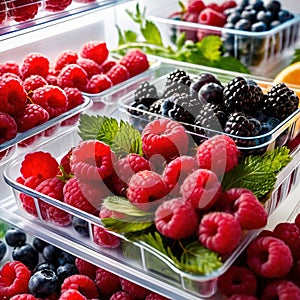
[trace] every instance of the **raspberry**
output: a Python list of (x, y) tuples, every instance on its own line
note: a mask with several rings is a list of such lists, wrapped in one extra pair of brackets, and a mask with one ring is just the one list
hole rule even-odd
[(198, 13), (198, 14), (206, 7), (205, 3), (201, 0), (189, 0), (187, 4), (187, 11), (189, 12)]
[(22, 84), (18, 79), (10, 77), (11, 78), (3, 78), (3, 76), (1, 80), (0, 78), (0, 111), (8, 114), (12, 116), (18, 115), (18, 114), (22, 113), (25, 107), (27, 99), (27, 94)]
[(142, 147), (144, 155), (149, 159), (153, 156), (161, 155), (167, 162), (177, 157), (182, 155), (186, 155), (188, 150), (189, 138), (186, 132), (184, 127), (179, 123), (175, 121), (168, 119), (159, 119), (151, 122), (147, 124), (144, 128), (142, 132)]
[(146, 298), (150, 292), (149, 290), (139, 285), (124, 278), (120, 278), (120, 280), (121, 286), (123, 291), (126, 292), (132, 297), (137, 300), (141, 300)]
[(78, 58), (78, 54), (76, 51), (70, 50), (65, 50), (61, 52), (60, 53), (55, 60), (54, 65), (54, 70), (59, 71), (63, 69), (66, 65), (72, 64), (76, 64)]
[(123, 291), (119, 291), (115, 293), (108, 299), (111, 300), (133, 300), (133, 298), (127, 293)]
[(67, 181), (64, 187), (63, 194), (64, 192), (64, 202), (70, 205), (88, 213), (94, 213), (100, 206), (102, 201), (104, 192), (101, 189), (101, 184), (100, 188), (81, 182), (79, 182), (77, 178), (73, 177)]
[(78, 106), (83, 103), (84, 103), (84, 98), (81, 91), (77, 88), (67, 87), (63, 89), (67, 97), (68, 102), (67, 109), (68, 110), (70, 110)]
[(113, 86), (113, 83), (109, 77), (105, 74), (96, 74), (98, 75), (93, 75), (89, 80), (86, 87), (86, 92), (89, 93), (94, 94), (99, 93)]
[(299, 259), (300, 259), (300, 231), (296, 224), (290, 223), (284, 222), (286, 223), (281, 223), (277, 224), (273, 230), (273, 236), (280, 239), (286, 243), (289, 247), (292, 253), (295, 260), (295, 261)]
[(72, 0), (46, 0), (44, 9), (47, 11), (55, 12), (62, 11), (68, 7), (72, 2)]
[(167, 187), (168, 192), (175, 196), (179, 194), (179, 190), (182, 183), (185, 178), (190, 174), (198, 167), (195, 158), (190, 156), (184, 156), (184, 155), (176, 158), (170, 162), (168, 163), (163, 172), (162, 176), (165, 183)]
[(192, 203), (193, 207), (197, 209), (204, 210), (210, 208), (217, 200), (221, 193), (221, 185), (216, 174), (209, 170), (203, 169), (197, 169), (185, 178), (180, 188), (180, 192), (184, 200)]
[(26, 21), (32, 19), (37, 15), (40, 1), (38, 0), (14, 0), (12, 1), (6, 1), (7, 7), (7, 9), (9, 13), (10, 18), (17, 22), (21, 22)]
[(149, 170), (144, 170), (138, 172), (132, 176), (128, 184), (127, 197), (130, 201), (141, 209), (146, 210), (150, 210), (153, 206), (157, 206), (160, 203), (154, 203), (158, 200), (162, 199), (166, 195), (167, 191), (166, 186), (162, 179), (161, 175), (153, 171)]
[(222, 27), (225, 25), (226, 21), (226, 16), (222, 13), (212, 9), (208, 7), (201, 11), (198, 18), (198, 23), (213, 26)]
[(249, 269), (243, 266), (238, 266), (232, 265), (227, 271), (218, 278), (218, 287), (222, 294), (228, 297), (232, 296), (234, 294), (240, 294), (255, 295), (257, 288), (257, 280), (255, 274)]
[(18, 131), (20, 132), (24, 132), (28, 130), (44, 123), (48, 121), (49, 119), (49, 114), (44, 108), (37, 104), (27, 103), (29, 104), (26, 104), (24, 112), (21, 117), (17, 118), (16, 121), (18, 127)]
[(32, 176), (41, 180), (45, 180), (45, 179), (54, 177), (57, 175), (58, 171), (58, 163), (56, 160), (50, 153), (41, 151), (37, 151), (32, 153), (26, 154), (21, 164), (20, 172), (22, 175), (24, 179), (26, 179)]
[(22, 263), (18, 261), (14, 261), (12, 262), (8, 262), (4, 264), (0, 271), (0, 299), (4, 299), (12, 297), (15, 295), (29, 292), (28, 288), (28, 284), (31, 274), (30, 270)]
[(118, 84), (127, 80), (130, 78), (130, 74), (126, 67), (118, 63), (117, 63), (109, 69), (106, 73), (106, 75), (110, 78), (114, 85)]
[(10, 60), (3, 63), (0, 63), (0, 76), (4, 75), (6, 73), (10, 73), (14, 74), (18, 76), (20, 76), (19, 68), (19, 64), (16, 61)]
[[(6, 2), (5, 0), (1, 0), (0, 3), (0, 24), (1, 24), (6, 20), (7, 16), (6, 6), (5, 2)], [(1, 72), (0, 70), (0, 75), (1, 73)], [(1, 66), (0, 68), (1, 69)]]
[(108, 59), (101, 65), (102, 73), (106, 74), (113, 66), (117, 64), (117, 61), (113, 59)]
[(219, 176), (220, 176), (234, 168), (238, 164), (238, 160), (240, 152), (237, 147), (233, 139), (228, 136), (224, 135), (216, 135), (206, 140), (199, 145), (197, 149), (196, 158), (200, 168), (208, 169), (213, 171)]
[(289, 300), (287, 299), (299, 300), (300, 298), (300, 288), (290, 281), (286, 280), (277, 280), (270, 282), (264, 289), (261, 296), (261, 300), (276, 299), (283, 299)]
[(96, 270), (96, 275), (95, 282), (99, 290), (100, 294), (106, 297), (107, 298), (113, 294), (121, 289), (120, 280), (119, 281), (119, 276), (99, 267)]
[(107, 48), (106, 42), (102, 41), (89, 41), (85, 43), (81, 47), (80, 51), (80, 55), (84, 58), (90, 59), (94, 61), (100, 65), (106, 60), (109, 54), (109, 52)]
[(38, 299), (31, 294), (19, 294), (17, 295), (16, 295), (10, 298), (10, 300), (36, 300)]
[(75, 265), (77, 269), (80, 274), (85, 275), (92, 279), (93, 281), (96, 277), (96, 271), (97, 267), (93, 264), (85, 260), (78, 257), (76, 257), (75, 261)]
[(180, 198), (176, 198), (166, 201), (159, 205), (155, 212), (155, 224), (156, 228), (160, 233), (169, 238), (176, 239), (186, 238), (192, 235), (197, 230), (198, 224), (198, 216), (194, 208), (191, 203), (185, 202)]
[(199, 242), (209, 249), (217, 252), (221, 254), (227, 254), (231, 252), (236, 248), (240, 241), (242, 237), (242, 230), (238, 222), (231, 214), (223, 212), (211, 212), (204, 215), (200, 222), (198, 233), (198, 238)]
[(4, 143), (16, 137), (17, 135), (17, 125), (15, 119), (11, 116), (10, 115), (3, 112), (0, 112), (0, 132), (1, 130), (0, 144)]
[(76, 300), (86, 300), (88, 299), (77, 290), (73, 288), (71, 288), (61, 293), (61, 294), (58, 300), (71, 300), (69, 299)]
[(120, 64), (125, 66), (128, 71), (130, 75), (130, 77), (132, 77), (141, 73), (145, 71), (149, 68), (149, 62), (146, 54), (140, 50), (138, 49), (130, 49), (120, 60)]
[[(60, 169), (63, 168), (63, 170), (66, 174), (71, 175), (70, 160), (72, 153), (73, 147), (64, 155), (63, 156), (60, 161), (59, 166)], [(62, 175), (64, 174), (59, 174)], [(71, 179), (71, 176), (70, 177)]]
[(242, 228), (247, 230), (254, 229), (258, 229), (264, 227), (267, 223), (267, 214), (263, 206), (256, 197), (250, 190), (242, 188), (233, 188), (224, 192), (223, 192), (217, 201), (216, 207), (224, 211), (232, 213), (239, 222)]
[(45, 85), (35, 90), (34, 91), (32, 95), (32, 102), (39, 105), (45, 109), (49, 114), (50, 119), (54, 118), (67, 111), (68, 101), (67, 102), (67, 97), (65, 93), (60, 87), (56, 86), (49, 85)]
[(80, 66), (76, 64), (68, 64), (62, 69), (58, 76), (58, 84), (61, 88), (70, 87), (75, 87), (79, 89), (80, 91), (84, 91), (87, 83), (88, 81), (88, 76), (85, 70)]
[(111, 233), (107, 230), (106, 229), (99, 226), (94, 226), (93, 229), (93, 239), (96, 244), (102, 247), (107, 248), (115, 248), (119, 246), (121, 242), (121, 239), (117, 236)]
[(300, 213), (298, 213), (295, 219), (295, 223), (296, 225), (299, 229), (300, 231)]
[(233, 8), (237, 6), (237, 2), (233, 0), (228, 0), (224, 1), (224, 2), (220, 4), (220, 8), (221, 12), (225, 12), (228, 9)]
[(63, 282), (61, 286), (61, 293), (63, 293), (70, 289), (70, 288), (78, 290), (83, 295), (88, 298), (99, 298), (99, 294), (95, 282), (87, 276), (79, 274), (75, 274), (77, 275), (72, 275), (66, 278)]
[(111, 179), (112, 181), (114, 192), (119, 195), (126, 196), (127, 186), (128, 188), (128, 183), (133, 174), (143, 170), (151, 170), (151, 166), (150, 162), (143, 157), (135, 153), (131, 153), (123, 158), (117, 160), (114, 165), (114, 172)]
[(96, 140), (88, 140), (86, 141), (82, 141), (78, 146), (73, 149), (71, 160), (71, 169), (74, 174), (79, 178), (84, 181), (89, 181), (94, 180), (98, 181), (102, 179), (108, 178), (113, 172), (113, 164), (115, 160), (115, 155), (108, 145), (100, 141)]
[(235, 294), (231, 296), (227, 299), (230, 300), (258, 300), (258, 298), (257, 297), (243, 294)]
[(167, 298), (154, 292), (150, 292), (145, 299), (146, 300), (169, 300), (169, 298)]
[(49, 72), (50, 61), (49, 60), (45, 55), (38, 53), (31, 53), (27, 55), (26, 55), (23, 60), (20, 66), (20, 70), (21, 76), (23, 80), (28, 77), (32, 75), (39, 75), (45, 78), (46, 78)]
[(36, 89), (43, 86), (48, 84), (47, 80), (43, 77), (39, 75), (32, 75), (28, 77), (23, 81), (23, 85), (27, 93), (31, 93)]
[(259, 237), (250, 243), (247, 249), (247, 264), (257, 275), (262, 276), (268, 278), (273, 278), (282, 277), (286, 276), (289, 272), (293, 264), (293, 259), (292, 254), (288, 246), (284, 242), (277, 238), (268, 236), (263, 237)]
[[(39, 203), (41, 213), (44, 220), (47, 220), (57, 225), (62, 226), (68, 226), (71, 222), (71, 215), (66, 212), (65, 211), (47, 203), (41, 200)], [(57, 177), (53, 177), (43, 181), (36, 187), (36, 191), (40, 193), (55, 199), (59, 201), (64, 201), (64, 196), (63, 192), (64, 182)]]
[(88, 76), (88, 78), (91, 78), (93, 75), (100, 74), (102, 70), (101, 71), (101, 66), (93, 60), (86, 58), (79, 57), (76, 62), (77, 64), (83, 68), (86, 72)]
[(58, 81), (57, 76), (52, 74), (48, 74), (46, 78), (47, 82), (49, 85), (53, 85), (57, 86), (58, 85)]

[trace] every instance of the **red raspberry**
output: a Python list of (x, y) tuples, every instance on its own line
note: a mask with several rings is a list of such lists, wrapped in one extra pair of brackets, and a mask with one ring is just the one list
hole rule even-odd
[(145, 71), (149, 68), (149, 62), (146, 54), (139, 49), (130, 49), (120, 60), (120, 64), (125, 66), (128, 71), (130, 75), (130, 77), (132, 77), (141, 73)]
[(149, 170), (144, 170), (138, 172), (132, 176), (128, 184), (127, 197), (133, 204), (137, 205), (140, 209), (147, 210), (151, 209), (154, 206), (158, 206), (160, 201), (156, 201), (162, 199), (166, 195), (167, 191), (166, 186), (162, 179), (161, 175), (153, 171)]
[(109, 69), (106, 73), (106, 75), (110, 78), (114, 85), (118, 84), (127, 80), (130, 78), (130, 74), (126, 67), (118, 63), (117, 63)]
[(216, 207), (221, 210), (232, 213), (239, 222), (242, 228), (247, 230), (254, 229), (258, 229), (264, 227), (267, 223), (267, 214), (262, 204), (250, 190), (243, 188), (232, 188), (222, 193), (216, 203)]
[(78, 58), (78, 54), (76, 51), (70, 50), (65, 50), (61, 52), (60, 53), (55, 60), (54, 65), (54, 69), (55, 71), (59, 71), (63, 69), (66, 65), (72, 64), (76, 64)]
[(259, 237), (250, 243), (247, 249), (247, 264), (257, 275), (262, 276), (268, 278), (273, 278), (282, 277), (286, 276), (289, 272), (293, 264), (293, 259), (292, 254), (288, 246), (284, 242), (277, 238), (268, 236), (263, 237)]
[(114, 165), (114, 172), (111, 179), (112, 181), (114, 192), (117, 194), (125, 197), (129, 181), (133, 174), (143, 170), (151, 170), (151, 166), (150, 162), (143, 157), (137, 154), (131, 153), (126, 156), (116, 161)]
[(146, 125), (142, 132), (142, 147), (144, 155), (149, 159), (153, 156), (160, 155), (168, 162), (177, 157), (182, 155), (186, 155), (188, 150), (189, 138), (186, 132), (184, 127), (179, 123), (175, 121), (168, 119), (159, 119), (151, 122)]
[(196, 161), (194, 157), (188, 156), (183, 155), (176, 158), (167, 164), (167, 165), (164, 170), (162, 175), (163, 179), (166, 184), (168, 192), (175, 196), (178, 196), (180, 191), (180, 187), (185, 178), (190, 174), (198, 167)]
[(109, 54), (109, 52), (107, 48), (106, 42), (102, 41), (88, 41), (81, 46), (80, 53), (81, 57), (93, 60), (94, 61), (100, 65), (106, 60)]
[(8, 114), (1, 112), (0, 113), (0, 129), (1, 133), (0, 140), (0, 144), (2, 144), (16, 137), (17, 135), (17, 126), (16, 122), (14, 118)]
[(93, 281), (96, 277), (96, 271), (97, 267), (93, 264), (85, 260), (78, 257), (76, 257), (75, 261), (75, 265), (77, 269), (80, 274), (85, 275), (92, 279)]
[(295, 222), (296, 225), (299, 229), (300, 231), (300, 213), (298, 213), (296, 217), (294, 222)]
[(37, 151), (35, 152), (26, 154), (21, 164), (21, 166), (20, 171), (24, 179), (26, 179), (32, 176), (39, 179), (44, 180), (48, 178), (51, 178), (56, 176), (58, 172), (58, 163), (56, 160), (50, 153), (41, 151)]
[(119, 291), (115, 293), (108, 299), (111, 300), (133, 300), (133, 298), (127, 293), (123, 291)]
[(68, 64), (63, 68), (58, 76), (58, 84), (61, 88), (70, 87), (75, 87), (79, 89), (80, 91), (84, 91), (87, 83), (88, 81), (88, 76), (86, 72), (83, 68), (76, 64)]
[(173, 198), (173, 199), (166, 201), (159, 205), (155, 212), (155, 224), (156, 228), (160, 233), (169, 238), (176, 239), (186, 238), (190, 236), (197, 231), (198, 223), (198, 216), (193, 206), (189, 202), (185, 202), (180, 198)]
[(243, 294), (235, 294), (231, 296), (227, 299), (230, 300), (258, 300), (258, 298), (257, 297)]
[(106, 74), (113, 66), (117, 64), (117, 61), (113, 59), (108, 59), (101, 65), (102, 73)]
[(38, 299), (31, 294), (19, 294), (17, 295), (16, 295), (10, 298), (10, 300), (36, 300)]
[(88, 76), (88, 78), (90, 78), (94, 75), (102, 73), (101, 66), (93, 60), (86, 58), (79, 57), (76, 62), (77, 64), (83, 68), (86, 72)]
[(81, 142), (78, 146), (73, 149), (71, 160), (71, 169), (74, 174), (79, 178), (84, 181), (89, 181), (94, 180), (98, 181), (102, 179), (108, 178), (113, 172), (113, 164), (115, 160), (115, 154), (108, 145), (100, 141), (96, 140), (87, 140)]
[(36, 89), (43, 86), (48, 84), (47, 80), (43, 77), (39, 75), (32, 75), (28, 77), (23, 81), (23, 85), (27, 93), (31, 93)]
[(71, 300), (69, 299), (76, 300), (86, 300), (88, 299), (77, 290), (73, 288), (71, 288), (61, 293), (61, 294), (58, 300)]
[(79, 182), (77, 178), (73, 177), (67, 181), (64, 187), (64, 202), (70, 205), (88, 213), (94, 213), (100, 206), (104, 197), (105, 197), (104, 192), (101, 188), (101, 184), (99, 187), (81, 182)]
[(34, 104), (30, 103), (25, 106), (25, 110), (21, 117), (17, 118), (16, 120), (19, 132), (24, 132), (28, 130), (44, 123), (48, 121), (49, 119), (49, 114), (44, 108), (37, 104)]
[(237, 6), (237, 2), (233, 0), (228, 0), (224, 1), (224, 2), (220, 4), (220, 8), (221, 12), (225, 12), (228, 9), (233, 8)]
[(40, 1), (38, 0), (14, 0), (10, 1), (6, 1), (6, 3), (10, 18), (17, 22), (21, 22), (26, 21), (32, 19), (37, 15), (40, 3)]
[(206, 7), (205, 3), (201, 0), (189, 0), (187, 4), (187, 11), (189, 12), (198, 13), (198, 14)]
[(280, 239), (286, 243), (289, 247), (292, 253), (295, 260), (296, 262), (300, 257), (300, 230), (297, 226), (297, 225), (293, 223), (289, 223), (285, 222), (286, 223), (281, 223), (277, 224), (273, 230), (273, 236)]
[(238, 160), (240, 152), (237, 147), (233, 139), (228, 136), (224, 135), (217, 135), (213, 137), (206, 140), (198, 146), (196, 156), (196, 158), (200, 168), (208, 169), (213, 171), (219, 176), (220, 176), (234, 168), (238, 164)]
[[(63, 170), (66, 174), (71, 175), (70, 159), (72, 154), (73, 146), (61, 159), (59, 164), (61, 169), (62, 167), (63, 169)], [(59, 174), (62, 175), (64, 174)]]
[(255, 274), (249, 269), (243, 266), (238, 266), (232, 265), (226, 272), (219, 277), (217, 283), (218, 283), (218, 287), (222, 294), (228, 297), (232, 296), (234, 294), (240, 294), (255, 295), (257, 288), (257, 280)]
[(30, 53), (24, 57), (23, 61), (20, 66), (20, 70), (21, 76), (23, 80), (28, 77), (32, 75), (39, 75), (45, 78), (46, 78), (49, 72), (50, 61), (49, 60), (45, 55), (38, 53)]
[(216, 201), (219, 197), (221, 193), (221, 184), (217, 177), (215, 173), (209, 170), (203, 169), (197, 169), (185, 178), (180, 188), (180, 192), (184, 200), (192, 203), (193, 207), (197, 209), (204, 210), (210, 208)]
[(206, 8), (200, 12), (198, 19), (198, 23), (213, 26), (222, 27), (225, 25), (226, 21), (226, 16), (222, 13), (212, 9), (213, 8)]
[(78, 290), (83, 295), (88, 298), (99, 298), (99, 294), (95, 282), (87, 276), (79, 274), (75, 274), (77, 275), (72, 275), (66, 278), (63, 282), (61, 286), (61, 293), (63, 293), (70, 289), (70, 288)]
[(110, 297), (110, 296), (121, 289), (120, 280), (119, 281), (119, 276), (114, 274), (109, 271), (106, 270), (99, 267), (96, 270), (96, 275), (95, 282), (99, 290), (100, 294), (104, 296), (106, 298)]
[[(19, 64), (16, 61), (10, 60), (3, 63), (0, 63), (0, 76), (1, 76), (6, 73), (10, 73), (14, 74), (18, 76), (20, 76), (19, 68)], [(0, 10), (1, 12), (1, 8)]]
[(86, 92), (92, 94), (100, 93), (101, 92), (113, 86), (113, 83), (109, 77), (105, 74), (96, 74), (98, 75), (93, 75), (89, 80), (86, 86)]
[(161, 295), (154, 292), (150, 292), (145, 299), (146, 300), (169, 300), (169, 298), (167, 298)]
[(45, 5), (44, 9), (47, 11), (56, 12), (65, 10), (72, 2), (72, 0), (45, 0)]
[(73, 87), (65, 87), (64, 90), (65, 93), (68, 101), (67, 110), (70, 110), (78, 106), (83, 103), (84, 103), (84, 98), (81, 91), (77, 88)]
[(82, 3), (92, 3), (98, 1), (96, 0), (74, 0), (75, 2)]
[(0, 111), (8, 114), (12, 116), (14, 116), (22, 113), (25, 107), (27, 100), (27, 94), (22, 84), (18, 79), (10, 77), (11, 78), (3, 78), (3, 76), (0, 80)]
[(210, 2), (212, 3), (208, 3), (206, 7), (206, 8), (210, 8), (215, 11), (217, 12), (221, 12), (221, 13), (223, 12), (221, 6), (215, 2)]
[(58, 81), (57, 76), (52, 74), (48, 74), (46, 78), (47, 82), (49, 85), (53, 85), (57, 86), (58, 85)]
[(236, 248), (240, 241), (242, 237), (242, 230), (238, 222), (231, 214), (223, 212), (211, 212), (204, 215), (201, 220), (198, 231), (198, 238), (199, 242), (209, 249), (217, 252), (221, 254), (227, 254), (231, 252)]
[(261, 298), (263, 300), (279, 299), (286, 300), (291, 299), (295, 300), (299, 300), (300, 298), (300, 288), (296, 285), (290, 281), (286, 280), (277, 280), (270, 282), (264, 289), (262, 293)]
[(34, 91), (32, 95), (32, 102), (39, 105), (45, 109), (49, 114), (50, 119), (51, 119), (58, 116), (67, 111), (68, 101), (67, 102), (67, 97), (65, 93), (60, 87), (56, 86), (49, 85), (45, 85), (35, 90)]
[[(62, 226), (66, 226), (70, 224), (72, 220), (71, 215), (66, 212), (65, 211), (47, 203), (41, 200), (39, 202), (40, 209), (43, 219), (51, 222), (57, 225)], [(36, 187), (36, 191), (59, 201), (64, 201), (63, 187), (64, 189), (64, 182), (57, 177), (53, 177), (43, 181)]]
[(127, 293), (132, 297), (137, 300), (141, 300), (146, 298), (149, 294), (151, 292), (147, 289), (139, 285), (124, 278), (120, 278), (120, 280), (121, 286), (123, 291)]
[(111, 233), (107, 230), (106, 229), (99, 226), (93, 226), (93, 239), (96, 244), (102, 247), (107, 248), (115, 248), (119, 246), (121, 242), (121, 238)]
[(0, 271), (0, 299), (8, 299), (13, 296), (19, 294), (27, 293), (29, 292), (28, 288), (28, 284), (31, 274), (30, 270), (22, 263), (18, 261), (14, 261), (12, 262), (8, 262), (4, 264)]
[[(1, 0), (0, 3), (0, 24), (1, 24), (6, 20), (7, 14), (5, 0)], [(0, 70), (0, 75), (1, 73), (1, 72)], [(1, 69), (1, 66), (0, 68)]]

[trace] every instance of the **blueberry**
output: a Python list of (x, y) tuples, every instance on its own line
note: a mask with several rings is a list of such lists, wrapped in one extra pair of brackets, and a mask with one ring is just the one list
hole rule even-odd
[(48, 246), (48, 243), (36, 237), (35, 236), (32, 242), (33, 247), (40, 253), (42, 253), (43, 249), (47, 244)]
[(45, 261), (48, 262), (53, 263), (53, 264), (57, 265), (57, 263), (58, 257), (61, 251), (61, 250), (53, 245), (49, 244), (50, 245), (45, 246), (43, 250), (42, 255)]
[(56, 266), (54, 264), (47, 262), (43, 262), (38, 265), (37, 266), (35, 270), (35, 272), (40, 271), (45, 269), (49, 269), (55, 272), (56, 272)]
[[(82, 219), (75, 216), (73, 216), (72, 221), (72, 225), (73, 227), (76, 231), (78, 233), (81, 235), (85, 236), (89, 236), (89, 231), (88, 222)], [(139, 107), (137, 106), (138, 109), (147, 110), (148, 110), (148, 107)], [(141, 105), (143, 105), (142, 103)]]
[(261, 0), (252, 0), (254, 1), (250, 1), (251, 6), (252, 4), (253, 9), (257, 10), (255, 11), (260, 11), (264, 9), (264, 2)]
[(200, 73), (193, 81), (190, 86), (191, 92), (195, 92), (196, 91), (198, 93), (202, 86), (206, 85), (205, 84), (213, 82), (214, 83), (221, 85), (221, 83), (215, 75), (210, 73), (202, 72), (204, 73)]
[(20, 245), (24, 245), (26, 242), (27, 237), (25, 232), (24, 232), (19, 229), (11, 228), (13, 229), (8, 229), (5, 235), (5, 240), (8, 246), (15, 247)]
[(276, 118), (272, 117), (269, 117), (268, 119), (261, 123), (262, 130), (261, 128), (261, 133), (264, 134), (269, 132), (274, 129), (274, 128), (280, 124), (280, 120)]
[(272, 29), (282, 24), (281, 23), (279, 20), (275, 20), (271, 22), (270, 25), (270, 29)]
[(18, 246), (14, 248), (12, 252), (12, 256), (13, 260), (22, 262), (23, 263), (30, 269), (32, 270), (37, 266), (39, 259), (39, 255), (38, 253), (31, 244), (23, 244), (25, 245)]
[(270, 24), (272, 22), (273, 18), (273, 16), (271, 12), (269, 11), (259, 11), (257, 14), (257, 20), (260, 21), (264, 22), (266, 24)]
[(256, 10), (252, 9), (250, 10), (244, 10), (241, 14), (241, 18), (251, 21), (249, 22), (252, 23), (256, 21), (256, 17), (257, 13)]
[(63, 282), (65, 278), (70, 277), (68, 276), (74, 275), (79, 273), (78, 270), (75, 265), (70, 263), (65, 263), (67, 264), (62, 265), (57, 268), (56, 273), (58, 277), (60, 282)]
[(0, 240), (0, 261), (3, 259), (7, 251), (7, 248), (6, 243)]
[(265, 23), (261, 21), (257, 22), (253, 24), (252, 23), (251, 30), (253, 32), (263, 32), (267, 30), (267, 27)]
[(275, 0), (271, 1), (269, 1), (265, 6), (266, 10), (270, 11), (274, 14), (276, 15), (281, 9), (281, 3), (279, 1)]
[(67, 263), (71, 263), (74, 264), (75, 262), (76, 257), (73, 255), (65, 251), (61, 250), (58, 256), (57, 261), (59, 265), (63, 265)]
[(208, 103), (213, 103), (218, 104), (222, 102), (223, 100), (223, 87), (216, 83), (212, 82), (210, 83), (208, 83), (201, 87), (201, 88), (198, 93), (199, 99), (204, 101)]
[(234, 24), (241, 19), (241, 14), (238, 12), (234, 12), (230, 14), (227, 18), (227, 23), (230, 23)]
[(246, 31), (250, 30), (251, 26), (251, 22), (247, 19), (243, 19), (243, 18), (239, 20), (235, 25), (235, 29), (240, 30)]
[(292, 15), (286, 10), (281, 10), (280, 12), (279, 10), (278, 16), (278, 20), (282, 23), (283, 23), (287, 21), (292, 18)]
[(59, 281), (58, 277), (55, 272), (49, 269), (44, 269), (34, 273), (31, 277), (29, 281), (28, 286), (30, 293), (39, 298), (45, 298), (54, 293), (59, 285)]

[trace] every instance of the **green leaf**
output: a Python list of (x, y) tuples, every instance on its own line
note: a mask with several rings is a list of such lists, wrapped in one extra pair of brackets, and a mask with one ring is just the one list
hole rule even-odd
[(221, 50), (222, 42), (220, 37), (215, 35), (210, 35), (205, 37), (201, 40), (202, 41), (196, 43), (196, 45), (200, 50), (205, 58), (209, 60), (210, 61), (215, 61), (220, 59), (222, 52), (221, 54)]
[(145, 25), (144, 27), (141, 27), (141, 32), (147, 43), (160, 46), (163, 46), (162, 38), (160, 32), (157, 27), (154, 23), (148, 20), (146, 20)]
[(153, 225), (153, 222), (124, 222), (123, 220), (111, 218), (103, 218), (101, 220), (104, 225), (107, 229), (115, 232), (124, 234), (129, 233), (145, 230)]
[(247, 157), (242, 161), (232, 170), (226, 173), (225, 174), (222, 183), (223, 190), (227, 190), (231, 188), (237, 187), (241, 187), (246, 188), (250, 190), (255, 194), (258, 199), (261, 199), (273, 189), (276, 182), (276, 176), (292, 159), (289, 154), (289, 149), (286, 147), (280, 147), (267, 152), (261, 156), (251, 156)]
[(219, 257), (217, 253), (210, 250), (202, 246), (198, 241), (194, 241), (186, 246), (185, 247), (180, 261), (185, 270), (192, 273), (201, 274), (208, 274), (218, 269), (222, 266), (221, 257)]
[(2, 239), (5, 235), (7, 230), (11, 228), (11, 226), (4, 222), (0, 221), (0, 239)]
[(290, 63), (291, 64), (295, 63), (300, 61), (300, 49), (295, 49), (292, 59)]

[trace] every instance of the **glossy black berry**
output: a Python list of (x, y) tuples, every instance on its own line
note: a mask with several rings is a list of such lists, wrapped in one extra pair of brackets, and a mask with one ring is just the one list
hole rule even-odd
[[(89, 236), (89, 229), (88, 222), (82, 219), (75, 216), (73, 216), (72, 221), (72, 225), (76, 232), (83, 236)], [(140, 108), (138, 109), (142, 109), (144, 108)], [(147, 109), (148, 111), (148, 108)]]
[(241, 18), (244, 19), (248, 20), (252, 23), (251, 24), (255, 22), (256, 20), (257, 11), (253, 9), (249, 9), (251, 10), (244, 10), (241, 14)]
[(48, 243), (47, 242), (36, 237), (34, 237), (32, 243), (33, 247), (40, 253), (42, 253), (43, 249), (47, 244), (48, 246)]
[(236, 24), (241, 18), (241, 13), (239, 12), (234, 12), (230, 14), (227, 18), (227, 23)]
[(198, 93), (202, 86), (208, 83), (215, 83), (221, 85), (222, 85), (220, 81), (214, 74), (210, 73), (202, 72), (204, 73), (201, 73), (194, 78), (193, 79), (191, 83), (190, 88), (191, 93), (195, 93), (194, 92)]
[(5, 240), (8, 246), (15, 247), (20, 245), (24, 245), (26, 242), (26, 237), (27, 239), (26, 233), (21, 230), (16, 228), (12, 228), (7, 230), (5, 236)]
[(286, 10), (282, 10), (278, 12), (278, 20), (282, 23), (283, 23), (289, 20), (293, 17), (290, 13), (290, 12)]
[(210, 103), (219, 104), (223, 102), (223, 87), (217, 83), (211, 82), (212, 83), (208, 83), (202, 86), (198, 93), (199, 100), (205, 103)]
[(35, 272), (40, 271), (45, 269), (49, 269), (55, 272), (56, 272), (56, 266), (54, 264), (46, 262), (41, 262), (43, 263), (38, 264), (35, 269)]
[(268, 29), (266, 24), (264, 22), (260, 21), (258, 22), (257, 22), (251, 25), (251, 31), (254, 32), (263, 32), (267, 30)]
[(257, 21), (259, 21), (263, 22), (268, 25), (273, 21), (273, 16), (271, 12), (269, 11), (259, 11), (257, 14)]
[(63, 265), (67, 263), (71, 263), (74, 264), (75, 262), (76, 257), (73, 255), (63, 250), (61, 250), (58, 256), (57, 261), (59, 265)]
[(57, 268), (56, 273), (58, 277), (60, 282), (63, 282), (65, 278), (70, 277), (68, 276), (74, 275), (79, 273), (78, 270), (75, 265), (70, 263), (65, 263), (67, 264), (62, 265)]
[(39, 254), (34, 248), (31, 244), (23, 244), (25, 245), (18, 246), (14, 248), (12, 252), (12, 256), (13, 260), (19, 261), (25, 264), (28, 268), (32, 270), (37, 266), (39, 259)]
[(44, 298), (52, 294), (56, 291), (57, 288), (59, 283), (59, 279), (55, 272), (49, 269), (45, 269), (36, 272), (32, 275), (29, 281), (28, 286), (30, 293), (39, 298)]
[(251, 27), (251, 22), (247, 19), (241, 19), (236, 23), (234, 28), (238, 30), (247, 31), (249, 31)]
[(7, 251), (7, 247), (5, 242), (0, 240), (0, 261), (3, 259)]
[(60, 249), (53, 245), (49, 244), (50, 245), (45, 246), (43, 250), (42, 255), (45, 261), (48, 262), (52, 263), (56, 265), (57, 265), (57, 261), (61, 251)]

